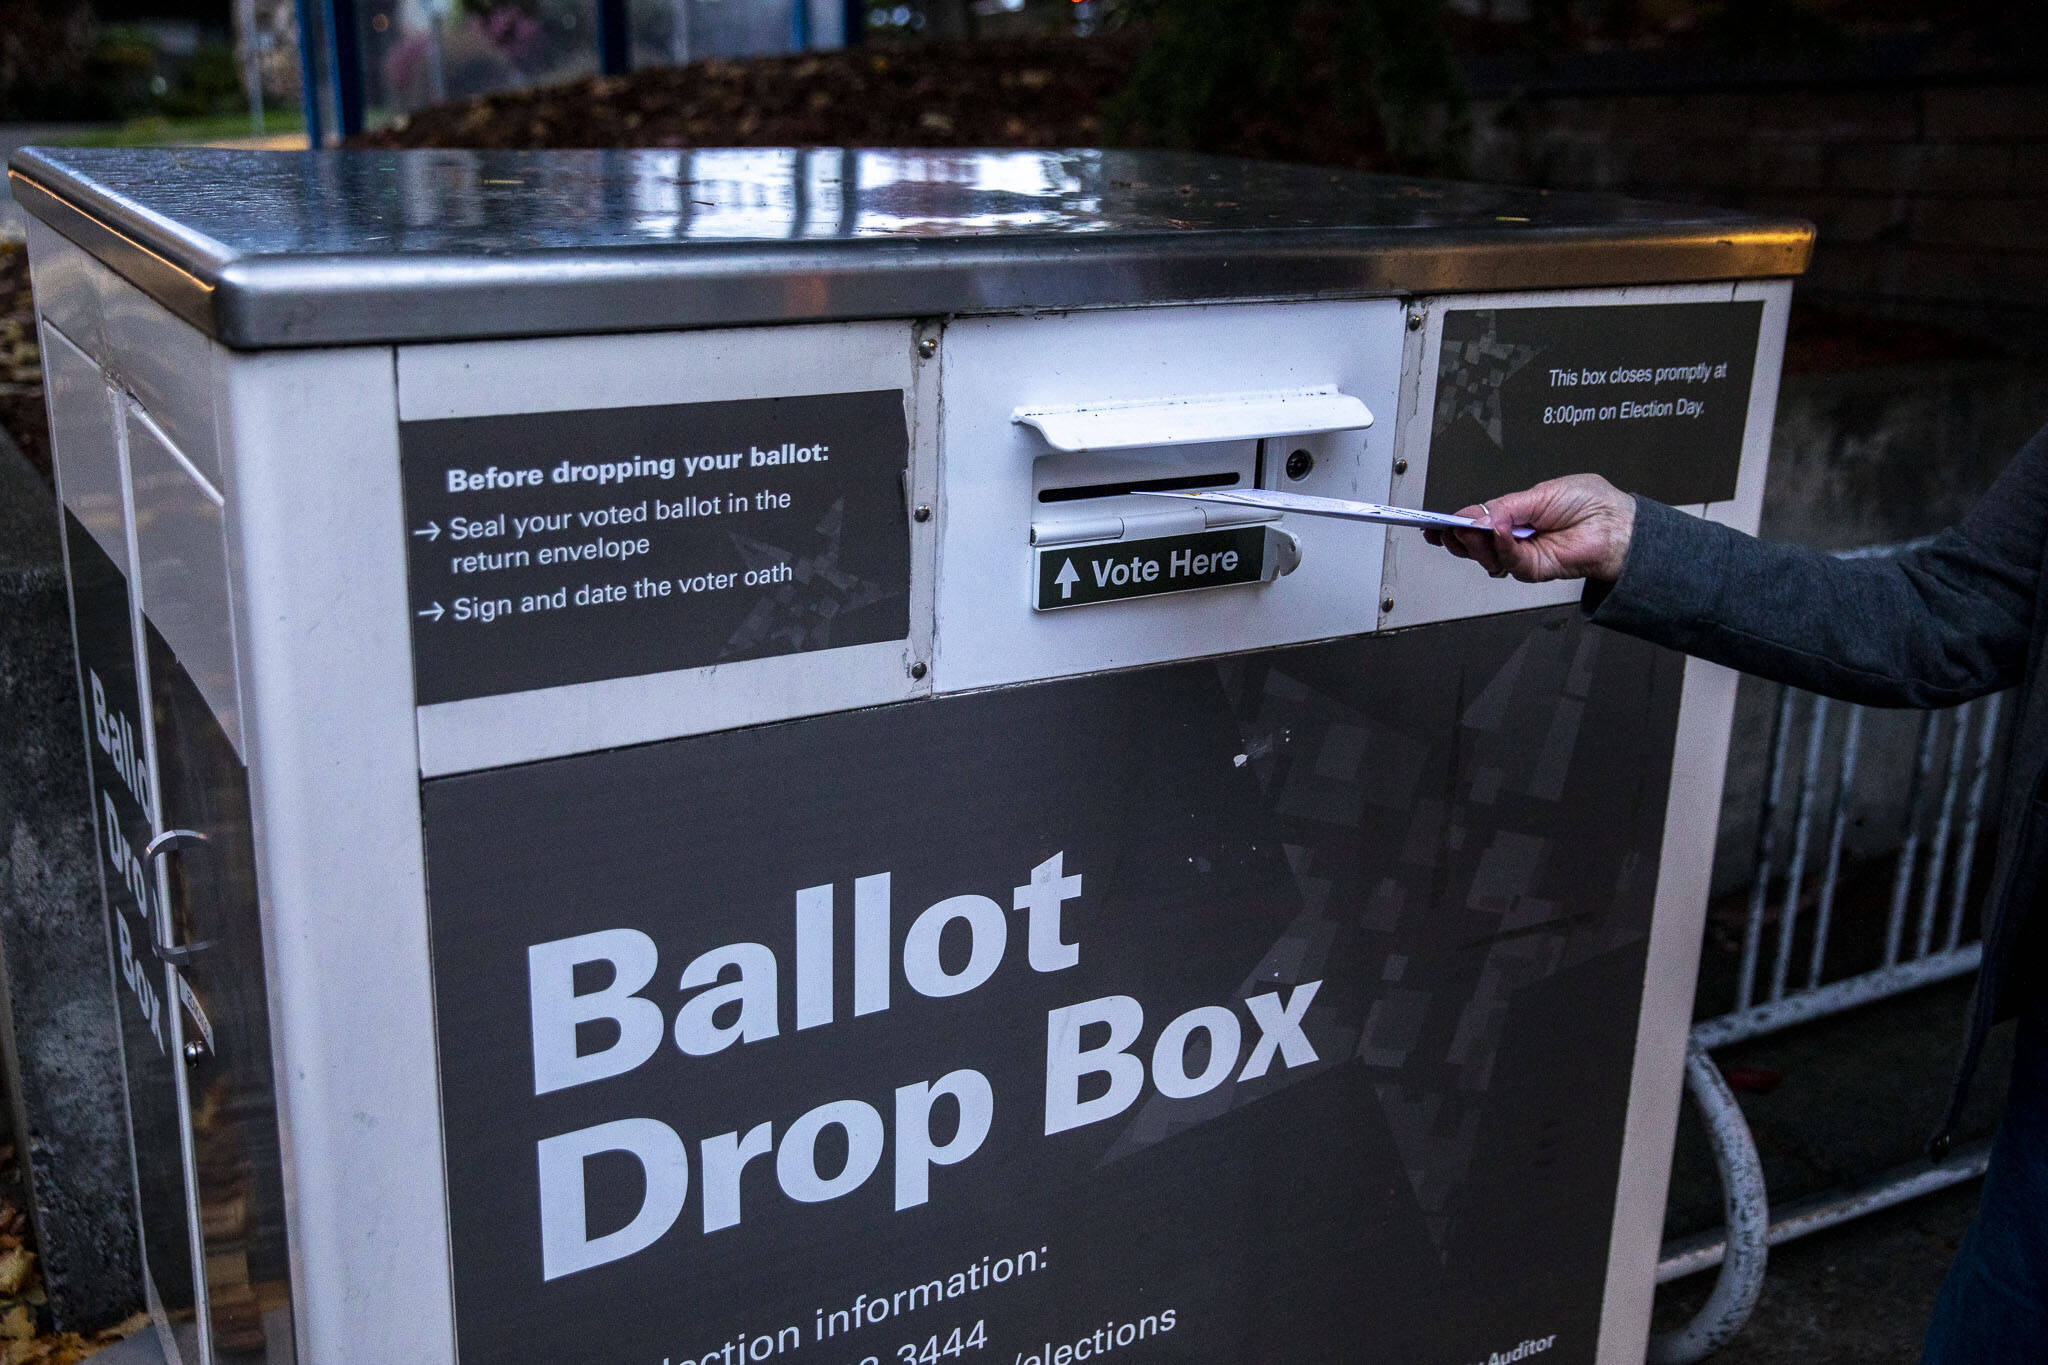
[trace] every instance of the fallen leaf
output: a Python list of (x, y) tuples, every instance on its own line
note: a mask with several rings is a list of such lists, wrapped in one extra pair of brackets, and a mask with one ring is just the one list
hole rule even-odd
[(150, 1326), (150, 1319), (147, 1313), (139, 1311), (114, 1326), (106, 1328), (95, 1334), (93, 1339), (96, 1343), (109, 1344), (123, 1340)]
[(35, 1254), (24, 1247), (18, 1245), (0, 1252), (0, 1297), (15, 1297), (22, 1293), (34, 1272)]

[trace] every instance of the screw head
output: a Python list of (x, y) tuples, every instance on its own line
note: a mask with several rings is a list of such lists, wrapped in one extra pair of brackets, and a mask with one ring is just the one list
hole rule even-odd
[(1408, 471), (1409, 465), (1407, 460), (1403, 459), (1397, 459), (1393, 465), (1393, 472), (1397, 475), (1405, 475)]
[(1389, 596), (1382, 599), (1380, 606), (1382, 613), (1391, 613), (1395, 606), (1395, 599)]
[(926, 675), (928, 670), (926, 663), (919, 661), (910, 665), (909, 676), (914, 680), (922, 680)]
[(203, 1042), (196, 1039), (184, 1042), (182, 1049), (183, 1059), (188, 1066), (195, 1065), (204, 1059), (207, 1054), (207, 1050)]
[(1406, 321), (1407, 328), (1412, 331), (1421, 329), (1423, 317), (1419, 310), (1412, 310), (1407, 314)]
[(929, 505), (919, 505), (914, 509), (913, 516), (914, 520), (919, 523), (927, 523), (933, 514)]
[(1305, 449), (1297, 449), (1288, 456), (1285, 465), (1285, 471), (1288, 477), (1293, 480), (1303, 479), (1313, 470), (1315, 463), (1313, 455)]
[(917, 347), (918, 353), (922, 358), (930, 359), (935, 355), (938, 348), (938, 342), (936, 338), (927, 336), (919, 340)]

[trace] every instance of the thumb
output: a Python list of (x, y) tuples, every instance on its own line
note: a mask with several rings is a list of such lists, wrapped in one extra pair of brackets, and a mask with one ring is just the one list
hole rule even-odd
[(1499, 537), (1509, 536), (1516, 527), (1532, 527), (1538, 530), (1551, 529), (1545, 516), (1550, 510), (1550, 500), (1543, 496), (1540, 489), (1529, 489), (1498, 495), (1481, 504), (1478, 520)]

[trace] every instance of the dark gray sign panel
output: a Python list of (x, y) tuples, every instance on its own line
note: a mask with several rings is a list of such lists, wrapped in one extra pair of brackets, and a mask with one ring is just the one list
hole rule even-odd
[(1047, 610), (1214, 587), (1255, 583), (1269, 578), (1269, 528), (1260, 525), (1191, 534), (1037, 550), (1036, 610)]
[(1444, 316), (1424, 507), (1448, 513), (1550, 478), (1581, 472), (1600, 473), (1622, 488), (1677, 505), (1724, 501), (1734, 496), (1760, 330), (1761, 301), (1452, 310)]
[(572, 1359), (592, 1365), (686, 1365), (793, 1358), (844, 1365), (1073, 1365), (1082, 1359), (1467, 1365), (1490, 1358), (1593, 1361), (1683, 661), (1585, 625), (1563, 607), (1411, 632), (884, 707), (429, 781), (423, 793), (458, 1333), (463, 1360)]
[(863, 392), (401, 423), (416, 696), (424, 704), (908, 637), (909, 537), (905, 490), (909, 442), (901, 390)]

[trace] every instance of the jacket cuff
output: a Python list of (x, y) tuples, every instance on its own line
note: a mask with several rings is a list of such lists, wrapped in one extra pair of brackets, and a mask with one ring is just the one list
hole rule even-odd
[(1720, 541), (1727, 529), (1636, 494), (1634, 525), (1622, 572), (1613, 584), (1588, 582), (1581, 599), (1581, 611), (1595, 624), (1666, 643), (1708, 614), (1711, 596), (1719, 579)]

